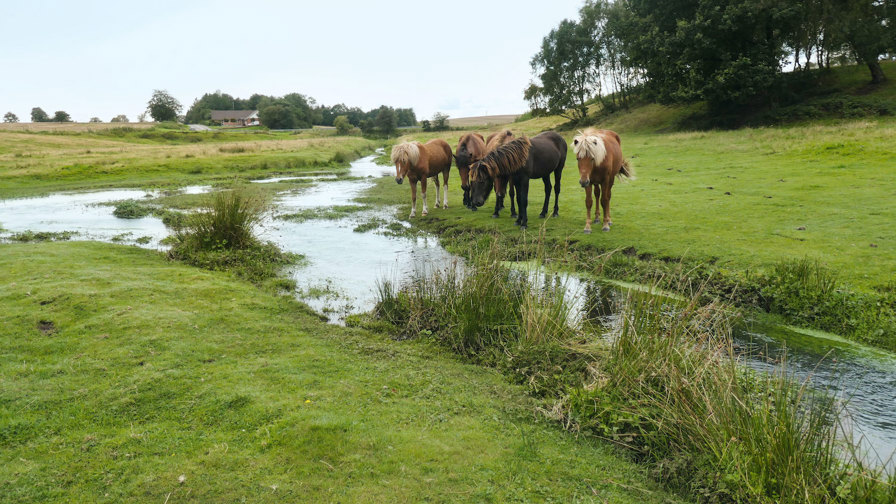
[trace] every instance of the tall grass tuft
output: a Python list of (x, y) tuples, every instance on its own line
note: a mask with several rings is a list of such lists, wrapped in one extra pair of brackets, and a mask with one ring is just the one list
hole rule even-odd
[(204, 208), (186, 218), (182, 226), (176, 229), (175, 242), (168, 256), (206, 269), (230, 271), (257, 284), (275, 277), (282, 266), (295, 262), (299, 258), (294, 254), (284, 253), (272, 243), (260, 241), (254, 233), (254, 226), (261, 221), (268, 209), (268, 201), (261, 193), (245, 188), (238, 188), (228, 191), (221, 191), (211, 195)]
[(846, 439), (839, 435), (841, 405), (830, 395), (794, 378), (783, 365), (777, 373), (768, 375), (750, 371), (740, 363), (730, 337), (732, 313), (724, 305), (701, 303), (701, 293), (679, 300), (636, 291), (630, 292), (616, 324), (603, 335), (596, 326), (571, 324), (571, 308), (561, 286), (547, 282), (540, 286), (529, 276), (500, 266), (495, 249), (476, 254), (467, 264), (419, 274), (400, 288), (392, 282), (381, 282), (376, 315), (399, 327), (405, 337), (430, 336), (473, 361), (497, 367), (538, 395), (555, 399), (555, 407), (549, 414), (576, 431), (608, 439), (628, 449), (650, 466), (655, 477), (703, 502), (816, 503), (854, 502), (869, 503), (896, 503), (896, 489), (882, 472), (868, 468)]

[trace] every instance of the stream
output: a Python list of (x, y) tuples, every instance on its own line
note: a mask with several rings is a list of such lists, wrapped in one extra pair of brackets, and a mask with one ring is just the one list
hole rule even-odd
[[(348, 180), (326, 174), (302, 177), (281, 177), (254, 181), (259, 183), (294, 180), (312, 182), (276, 194), (273, 214), (265, 218), (259, 228), (261, 239), (272, 241), (283, 250), (303, 255), (307, 259), (286, 273), (297, 281), (297, 297), (334, 323), (343, 323), (347, 315), (370, 311), (375, 305), (377, 284), (385, 278), (398, 283), (413, 276), (422, 265), (442, 265), (461, 260), (442, 249), (437, 238), (425, 234), (388, 232), (388, 228), (406, 228), (409, 224), (394, 218), (394, 208), (371, 208), (333, 219), (311, 219), (300, 222), (278, 219), (276, 215), (355, 204), (355, 199), (374, 185), (375, 178), (392, 174), (392, 169), (374, 164), (375, 154), (351, 163)], [(872, 465), (893, 467), (896, 450), (896, 356), (824, 333), (748, 321), (734, 333), (737, 346), (744, 348), (744, 364), (759, 371), (774, 371), (786, 347), (787, 370), (800, 380), (809, 379), (815, 387), (825, 389), (845, 401), (853, 434)], [(72, 239), (122, 243), (160, 250), (168, 248), (161, 242), (170, 234), (159, 218), (121, 219), (114, 216), (111, 201), (148, 199), (161, 195), (156, 191), (120, 189), (77, 193), (61, 193), (40, 197), (0, 200), (0, 242), (19, 232), (74, 232)], [(572, 275), (542, 275), (540, 281), (561, 282), (579, 316), (612, 320), (632, 285), (577, 278)], [(182, 189), (191, 195), (211, 191), (205, 185)], [(355, 230), (365, 220), (379, 223), (368, 230)]]

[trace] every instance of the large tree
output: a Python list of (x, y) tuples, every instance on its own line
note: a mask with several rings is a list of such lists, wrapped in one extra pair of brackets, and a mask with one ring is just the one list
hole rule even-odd
[(292, 129), (296, 127), (296, 115), (292, 107), (289, 103), (282, 102), (266, 104), (259, 112), (259, 117), (263, 125), (273, 129)]
[(692, 101), (706, 99), (713, 110), (735, 108), (766, 101), (773, 96), (780, 81), (786, 41), (799, 22), (799, 10), (796, 3), (783, 0), (698, 0), (694, 1), (630, 0), (626, 3), (632, 17), (623, 33), (629, 59), (644, 71), (649, 89), (660, 102)]
[(50, 118), (46, 112), (42, 108), (38, 107), (34, 107), (31, 111), (31, 122), (49, 122)]
[(880, 83), (885, 81), (886, 77), (879, 63), (880, 56), (886, 52), (896, 50), (896, 37), (894, 33), (896, 22), (896, 1), (890, 0), (833, 0), (841, 21), (839, 25), (842, 31), (842, 36), (850, 48), (857, 61), (866, 65), (870, 71), (872, 83)]
[(559, 114), (573, 120), (580, 120), (587, 115), (587, 101), (596, 93), (600, 93), (600, 83), (597, 71), (600, 64), (600, 54), (596, 48), (588, 28), (575, 21), (564, 20), (543, 39), (541, 49), (531, 60), (531, 67), (541, 81), (542, 92), (546, 99), (548, 112)]
[(55, 122), (71, 122), (72, 120), (70, 116), (67, 112), (59, 110), (55, 112), (52, 121)]
[(10, 111), (4, 115), (3, 122), (6, 123), (18, 123), (19, 119), (17, 115)]
[(376, 111), (376, 115), (374, 121), (377, 132), (383, 135), (393, 135), (397, 128), (397, 120), (395, 112), (393, 108), (383, 105)]
[(165, 90), (154, 90), (152, 96), (147, 105), (147, 111), (155, 122), (172, 121), (176, 121), (183, 108), (179, 101), (172, 96)]

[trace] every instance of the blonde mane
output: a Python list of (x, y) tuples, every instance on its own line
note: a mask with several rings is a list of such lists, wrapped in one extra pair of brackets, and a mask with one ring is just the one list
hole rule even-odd
[(391, 160), (393, 164), (401, 163), (402, 164), (408, 164), (411, 166), (416, 166), (419, 160), (420, 154), (418, 146), (412, 142), (403, 142), (405, 143), (398, 144), (394, 146), (391, 152)]
[(606, 156), (606, 148), (604, 144), (604, 136), (600, 131), (590, 128), (580, 132), (573, 138), (574, 148), (574, 152), (578, 160), (587, 158), (592, 159), (595, 166), (600, 165)]

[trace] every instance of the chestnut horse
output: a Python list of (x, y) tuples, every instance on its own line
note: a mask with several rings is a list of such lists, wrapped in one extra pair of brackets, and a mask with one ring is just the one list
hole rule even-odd
[(449, 145), (444, 140), (435, 139), (424, 144), (417, 142), (407, 142), (394, 146), (391, 153), (391, 159), (396, 167), (396, 183), (401, 184), (406, 175), (411, 184), (412, 205), (410, 217), (414, 217), (416, 213), (416, 191), (418, 179), (421, 183), (423, 206), (422, 215), (426, 216), (428, 212), (426, 193), (427, 189), (427, 178), (433, 178), (437, 188), (435, 207), (440, 208), (440, 186), (438, 175), (442, 175), (445, 186), (443, 207), (447, 208), (448, 199), (447, 194), (447, 185), (452, 159), (452, 153)]
[[(578, 161), (580, 176), (580, 185), (585, 189), (586, 199), (586, 222), (584, 232), (591, 233), (591, 212), (593, 201), (599, 199), (603, 210), (603, 231), (609, 231), (612, 224), (610, 213), (611, 190), (616, 176), (623, 176), (634, 181), (634, 171), (622, 155), (620, 137), (616, 132), (609, 130), (586, 129), (573, 138), (573, 149)], [(595, 218), (600, 218), (600, 209), (595, 209)], [(592, 189), (594, 194), (594, 200), (592, 198)]]
[(515, 188), (517, 204), (520, 213), (515, 223), (525, 230), (528, 222), (527, 216), (529, 181), (534, 178), (541, 178), (545, 186), (545, 199), (540, 217), (546, 218), (549, 206), (551, 188), (550, 177), (553, 173), (555, 198), (553, 216), (558, 216), (560, 210), (558, 203), (561, 177), (567, 154), (567, 143), (557, 132), (546, 131), (530, 139), (524, 136), (513, 140), (497, 148), (471, 167), (471, 195), (473, 204), (479, 206), (483, 205), (495, 182), (499, 180), (510, 180)]
[(469, 133), (462, 136), (459, 140), (454, 158), (461, 180), (461, 186), (463, 190), (463, 202), (464, 206), (473, 210), (478, 209), (470, 203), (470, 195), (469, 174), (470, 166), (481, 159), (486, 154), (486, 144), (484, 139), (481, 134), (475, 133)]
[[(517, 217), (514, 199), (514, 186), (510, 182), (509, 177), (500, 177), (494, 181), (496, 197), (495, 211), (492, 215), (493, 219), (499, 217), (499, 211), (504, 208), (505, 189), (508, 189), (511, 203), (511, 217)], [(488, 153), (505, 144), (511, 141), (515, 138), (514, 134), (508, 129), (490, 134), (486, 139), (486, 145), (485, 152)], [(473, 206), (474, 210), (478, 207)]]

